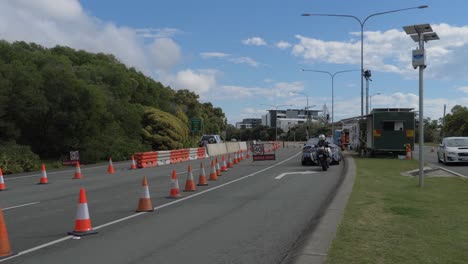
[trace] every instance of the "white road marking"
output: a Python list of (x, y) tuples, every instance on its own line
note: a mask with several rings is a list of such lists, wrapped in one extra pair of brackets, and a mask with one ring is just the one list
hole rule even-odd
[(304, 171), (300, 172), (291, 172), (283, 173), (275, 177), (275, 179), (279, 180), (280, 179), (287, 175), (296, 174), (309, 174), (318, 173), (315, 171)]
[[(196, 197), (200, 195), (217, 189), (228, 185), (247, 178), (251, 177), (275, 167), (292, 159), (302, 153), (300, 152), (293, 156), (283, 161), (277, 163), (271, 166), (250, 174), (234, 180), (217, 186), (191, 195), (186, 197), (181, 198), (174, 201), (154, 208), (156, 210)], [(37, 246), (33, 248), (22, 251), (17, 254), (0, 260), (1, 263), (7, 260), (12, 259), (25, 254), (33, 252), (38, 250), (70, 239), (75, 237), (71, 235)], [(122, 218), (116, 220), (93, 228), (95, 230), (96, 230), (133, 218), (149, 212), (141, 212)]]
[(25, 204), (14, 206), (1, 209), (3, 210), (3, 211), (16, 208), (22, 207), (30, 205), (32, 205), (40, 203), (40, 201), (36, 201), (38, 202), (33, 202)]

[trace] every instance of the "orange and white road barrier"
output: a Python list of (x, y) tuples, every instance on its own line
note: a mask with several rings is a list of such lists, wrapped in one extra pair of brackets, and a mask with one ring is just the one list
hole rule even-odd
[(46, 168), (44, 164), (42, 164), (42, 172), (40, 180), (38, 184), (47, 184), (48, 182), (47, 174), (46, 172)]
[(217, 176), (221, 176), (221, 170), (220, 165), (218, 161), (218, 159), (216, 156), (215, 162), (216, 168), (216, 172)]
[(231, 154), (229, 152), (228, 157), (228, 162), (227, 167), (229, 168), (233, 168), (233, 163), (231, 158)]
[(137, 165), (135, 159), (134, 160), (134, 155), (132, 155), (131, 158), (132, 162), (130, 168), (131, 170), (136, 169), (137, 169)]
[(204, 167), (202, 161), (200, 164), (200, 172), (198, 180), (198, 184), (196, 185), (201, 186), (207, 186), (208, 184), (206, 176)]
[(184, 192), (191, 191), (196, 191), (195, 182), (193, 176), (192, 169), (191, 165), (188, 165), (187, 177), (186, 180)]
[(98, 232), (92, 229), (92, 227), (89, 213), (88, 208), (86, 195), (85, 190), (86, 189), (82, 188), (81, 187), (79, 195), (79, 200), (76, 214), (75, 227), (73, 231), (72, 232), (68, 232), (69, 235), (80, 236), (95, 234)]
[(109, 163), (107, 171), (107, 173), (112, 174), (116, 173), (115, 172), (114, 167), (112, 162), (112, 158), (109, 158)]
[(7, 230), (3, 215), (3, 211), (0, 207), (0, 259), (8, 256), (13, 255), (10, 244)]
[(222, 163), (221, 170), (222, 172), (226, 172), (228, 171), (225, 157), (223, 154), (222, 159)]
[(77, 161), (76, 166), (75, 173), (73, 179), (81, 179), (82, 177), (81, 169), (80, 167), (80, 163), (78, 162)]
[(175, 170), (173, 170), (171, 180), (171, 185), (170, 194), (169, 198), (179, 198), (180, 196), (179, 184), (178, 183), (177, 174)]
[(6, 190), (7, 188), (6, 189), (6, 184), (5, 184), (2, 172), (2, 170), (0, 167), (0, 191)]
[(215, 166), (215, 162), (213, 159), (211, 162), (211, 172), (209, 176), (209, 180), (216, 181), (218, 179)]
[(147, 177), (145, 176), (143, 177), (142, 186), (142, 192), (141, 192), (138, 204), (138, 208), (137, 206), (136, 212), (150, 212), (154, 211), (151, 200), (149, 192), (148, 182), (147, 181)]

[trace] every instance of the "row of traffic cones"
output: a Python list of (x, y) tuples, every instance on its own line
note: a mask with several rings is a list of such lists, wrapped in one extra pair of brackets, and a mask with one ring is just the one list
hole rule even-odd
[[(68, 232), (69, 235), (78, 236), (84, 236), (98, 233), (92, 227), (87, 201), (86, 193), (84, 188), (80, 188), (78, 204), (75, 219), (74, 231)], [(0, 258), (8, 257), (13, 254), (11, 248), (5, 223), (2, 210), (0, 207)], [(142, 182), (142, 189), (136, 210), (136, 212), (150, 212), (154, 211), (150, 196), (148, 182), (145, 175)], [(209, 179), (213, 181), (218, 179), (218, 176), (221, 176), (221, 172), (226, 172), (228, 168), (232, 168), (232, 163), (230, 154), (229, 153), (227, 165), (224, 155), (222, 158), (222, 165), (220, 166), (217, 158), (211, 161), (211, 171)], [(176, 171), (173, 170), (171, 178), (171, 186), (169, 198), (179, 198), (180, 196), (179, 186)], [(187, 177), (184, 191), (189, 192), (196, 191), (196, 187), (192, 171), (191, 164), (188, 167)], [(200, 172), (197, 186), (204, 186), (208, 185), (207, 179), (203, 163), (200, 163)], [(45, 166), (43, 164), (41, 178), (39, 184), (47, 184), (48, 182)], [(73, 178), (78, 180), (82, 177), (79, 163), (77, 163), (77, 169)], [(0, 169), (0, 191), (6, 189), (1, 168)], [(110, 159), (108, 172), (113, 171), (112, 162)], [(237, 152), (234, 159), (234, 164), (238, 159)]]

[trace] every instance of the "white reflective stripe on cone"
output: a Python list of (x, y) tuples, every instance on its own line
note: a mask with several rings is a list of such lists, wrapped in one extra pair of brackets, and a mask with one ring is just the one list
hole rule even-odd
[(76, 220), (85, 220), (90, 219), (87, 203), (82, 203), (78, 204), (78, 207), (76, 215)]
[(148, 186), (144, 186), (146, 187), (142, 188), (142, 190), (140, 198), (150, 198), (150, 196)]

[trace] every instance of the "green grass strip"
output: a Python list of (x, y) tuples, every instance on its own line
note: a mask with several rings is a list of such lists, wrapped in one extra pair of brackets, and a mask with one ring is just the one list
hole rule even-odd
[(416, 161), (389, 159), (373, 159), (355, 158), (357, 172), (352, 194), (346, 208), (344, 216), (338, 230), (337, 235), (331, 246), (326, 263), (330, 264), (339, 263), (387, 263), (391, 264), (400, 263), (468, 263), (468, 181), (459, 177), (426, 178), (424, 188), (418, 188), (418, 177), (412, 177), (400, 176), (401, 172), (417, 169), (418, 165)]

